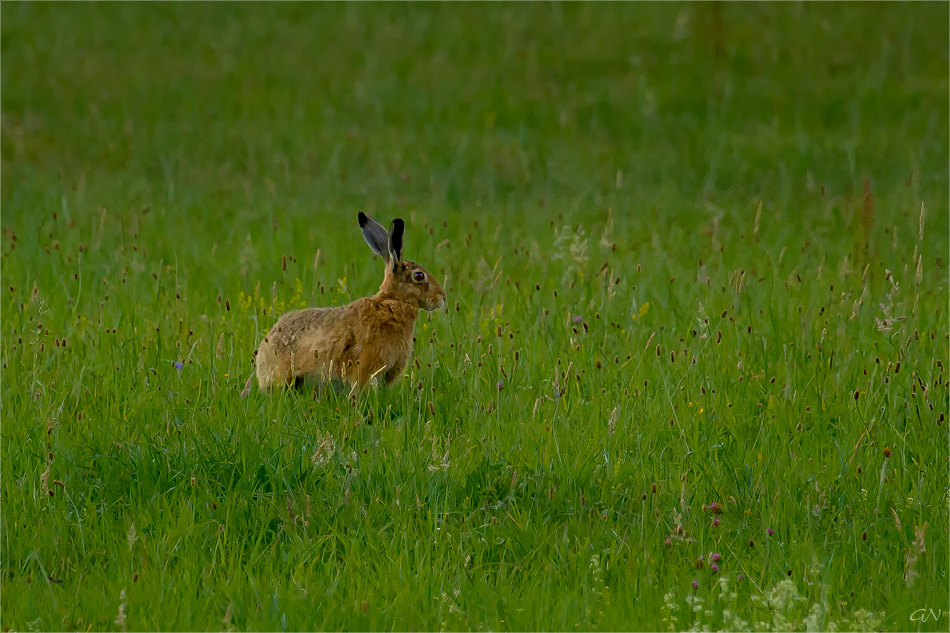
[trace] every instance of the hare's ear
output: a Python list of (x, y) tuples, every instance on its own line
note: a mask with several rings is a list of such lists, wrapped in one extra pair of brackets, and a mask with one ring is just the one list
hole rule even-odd
[(358, 218), (359, 224), (364, 238), (371, 249), (385, 260), (390, 260), (389, 249), (389, 235), (384, 227), (365, 213), (359, 211)]
[(390, 258), (394, 264), (402, 261), (403, 236), (405, 227), (404, 221), (398, 217), (391, 224), (389, 234), (389, 244), (388, 246)]

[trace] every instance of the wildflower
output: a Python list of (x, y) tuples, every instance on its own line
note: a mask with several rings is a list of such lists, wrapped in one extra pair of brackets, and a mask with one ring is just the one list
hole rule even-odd
[(672, 544), (672, 539), (668, 537), (667, 537), (664, 542), (664, 544), (666, 547), (670, 547)]
[(131, 551), (135, 543), (138, 539), (137, 532), (134, 523), (132, 523), (127, 537), (130, 551)]
[(124, 588), (120, 593), (120, 602), (117, 616), (114, 621), (116, 625), (125, 629), (127, 617), (125, 613), (126, 601), (126, 593)]
[(710, 558), (711, 562), (715, 563), (721, 560), (721, 556), (718, 552), (710, 555)]
[(643, 318), (649, 310), (650, 306), (649, 302), (646, 302), (640, 306), (637, 313), (632, 315), (632, 319), (635, 320), (639, 318)]
[(583, 321), (581, 316), (576, 316), (573, 318), (573, 322), (576, 323)]
[(335, 449), (335, 444), (332, 437), (327, 433), (314, 453), (311, 457), (311, 461), (314, 466), (318, 468), (325, 467), (333, 456)]
[(717, 564), (713, 563), (710, 568), (712, 572), (716, 573), (717, 572), (719, 571), (719, 567)]
[(714, 517), (712, 524), (713, 527), (718, 527), (720, 523), (720, 519), (718, 517)]
[(698, 581), (694, 580), (692, 582), (692, 586), (694, 590), (697, 589), (698, 589)]
[(786, 579), (778, 583), (769, 593), (768, 600), (773, 609), (780, 611), (784, 611), (787, 607), (793, 606), (796, 602), (800, 602), (802, 599), (794, 582)]
[(175, 368), (180, 371), (182, 368), (184, 363), (177, 361), (174, 363)]
[(496, 383), (496, 388), (500, 391), (502, 390), (504, 386), (502, 381), (498, 381), (497, 385)]
[(770, 536), (774, 535), (774, 530), (770, 528), (767, 529), (767, 534)]

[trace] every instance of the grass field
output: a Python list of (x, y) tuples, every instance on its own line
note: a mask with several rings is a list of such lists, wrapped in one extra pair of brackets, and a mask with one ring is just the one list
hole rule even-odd
[[(948, 4), (485, 4), (2, 4), (2, 390), (0, 627), (21, 630), (581, 629), (948, 630), (948, 217)], [(356, 227), (357, 211), (407, 219), (406, 253), (445, 281), (449, 308), (419, 318), (415, 362), (394, 388), (371, 391), (352, 404), (342, 395), (240, 393), (258, 342), (282, 311), (305, 305), (336, 305), (375, 292), (383, 274)]]

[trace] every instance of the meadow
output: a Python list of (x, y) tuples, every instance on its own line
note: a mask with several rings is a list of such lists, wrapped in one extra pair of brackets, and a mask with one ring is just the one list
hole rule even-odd
[[(0, 626), (7, 630), (948, 630), (948, 419), (948, 198), (948, 4), (118, 4), (3, 3), (0, 25), (2, 186), (0, 190), (0, 415)], [(360, 395), (241, 392), (262, 335), (283, 311), (307, 305), (338, 305), (377, 291), (383, 270), (358, 233), (356, 213), (407, 220), (405, 254), (445, 281), (447, 310), (423, 314), (416, 325), (415, 361), (399, 383)]]

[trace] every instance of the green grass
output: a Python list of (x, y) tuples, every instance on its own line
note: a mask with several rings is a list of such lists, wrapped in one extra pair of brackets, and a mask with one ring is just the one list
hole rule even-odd
[[(2, 14), (2, 405), (0, 582), (3, 629), (512, 629), (861, 628), (946, 630), (948, 606), (948, 11), (947, 4), (245, 5), (4, 3)], [(369, 392), (357, 402), (292, 393), (239, 397), (256, 344), (282, 311), (302, 305), (333, 305), (374, 292), (383, 272), (357, 232), (358, 210), (407, 220), (406, 254), (444, 279), (450, 308), (419, 319), (415, 363), (396, 387)], [(919, 608), (943, 610), (939, 620), (911, 621)]]

